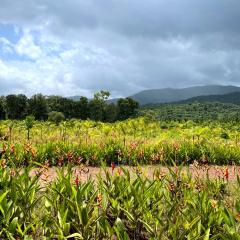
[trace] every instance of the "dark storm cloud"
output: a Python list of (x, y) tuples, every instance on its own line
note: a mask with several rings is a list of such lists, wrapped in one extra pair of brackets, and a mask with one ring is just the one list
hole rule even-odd
[[(68, 80), (69, 86), (76, 86), (76, 89), (83, 89), (90, 92), (105, 88), (110, 90), (116, 95), (127, 95), (146, 88), (179, 87), (206, 84), (232, 84), (239, 85), (240, 75), (240, 0), (130, 0), (60, 0), (34, 0), (24, 0), (20, 1), (2, 0), (0, 11), (0, 22), (19, 25), (23, 28), (38, 29), (44, 37), (52, 35), (67, 45), (74, 41), (75, 47), (80, 48), (75, 42), (80, 42), (89, 46), (84, 51), (80, 51), (71, 59), (72, 63), (67, 71), (72, 76)], [(64, 79), (58, 79), (64, 84)], [(61, 72), (55, 75), (60, 76)]]

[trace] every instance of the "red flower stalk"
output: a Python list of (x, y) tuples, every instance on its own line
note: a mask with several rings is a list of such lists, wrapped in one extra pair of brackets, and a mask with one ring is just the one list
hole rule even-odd
[(78, 188), (80, 182), (79, 178), (78, 174), (75, 180), (75, 183)]
[(226, 168), (225, 173), (225, 177), (228, 182), (229, 179), (229, 172), (228, 168)]
[(114, 162), (111, 162), (111, 166), (112, 172), (112, 174), (115, 168), (116, 167)]

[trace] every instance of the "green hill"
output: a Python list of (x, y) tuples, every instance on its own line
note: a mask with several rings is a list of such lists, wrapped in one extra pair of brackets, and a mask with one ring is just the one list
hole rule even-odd
[(231, 93), (222, 95), (216, 95), (200, 96), (187, 99), (188, 100), (180, 101), (183, 103), (199, 102), (203, 103), (204, 102), (215, 102), (226, 103), (239, 104), (240, 106), (240, 92), (235, 92)]
[(152, 104), (159, 103), (166, 103), (182, 101), (191, 98), (199, 96), (220, 95), (228, 94), (231, 93), (236, 92), (240, 92), (240, 88), (235, 86), (226, 86), (214, 85), (210, 85), (208, 86), (198, 86), (186, 88), (177, 89), (171, 88), (160, 89), (146, 90), (143, 91), (131, 96), (132, 98), (136, 100), (142, 105), (149, 104), (154, 103)]

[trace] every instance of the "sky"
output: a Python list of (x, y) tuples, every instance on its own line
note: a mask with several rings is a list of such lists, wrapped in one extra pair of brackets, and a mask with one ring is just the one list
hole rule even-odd
[(90, 0), (0, 0), (0, 95), (6, 95), (12, 93), (22, 93), (29, 96), (38, 93), (68, 96), (78, 95), (90, 97), (96, 92), (102, 90), (110, 90), (112, 97), (119, 97), (128, 96), (142, 90), (169, 87), (178, 88), (199, 85), (215, 84), (240, 86), (240, 0)]

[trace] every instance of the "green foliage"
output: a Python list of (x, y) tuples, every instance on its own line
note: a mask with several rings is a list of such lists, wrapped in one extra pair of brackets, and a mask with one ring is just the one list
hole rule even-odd
[(35, 119), (34, 116), (27, 116), (25, 120), (25, 126), (27, 130), (27, 138), (29, 141), (30, 137), (30, 130), (33, 128)]
[(77, 104), (77, 112), (76, 117), (82, 119), (82, 120), (86, 120), (89, 116), (89, 114), (88, 99), (85, 97), (80, 97), (79, 101), (75, 104)]
[(62, 114), (64, 113), (53, 111), (51, 112), (50, 112), (48, 116), (48, 120), (51, 122), (53, 122), (58, 126), (60, 123), (61, 122), (65, 119), (65, 116)]
[(186, 103), (178, 104), (180, 103), (170, 104), (164, 104), (146, 105), (140, 109), (140, 115), (146, 116), (149, 115), (154, 114), (158, 120), (163, 121), (186, 121), (190, 120), (198, 122), (210, 121), (231, 122), (239, 122), (240, 118), (240, 106), (238, 105), (223, 103), (201, 103), (195, 102), (193, 103)]
[(22, 119), (26, 116), (27, 110), (27, 98), (25, 95), (21, 94), (17, 95), (8, 95), (5, 100), (5, 108), (6, 114), (8, 119)]
[(0, 168), (0, 237), (4, 239), (137, 239), (172, 239), (176, 240), (193, 239), (240, 239), (239, 231), (240, 223), (239, 219), (240, 211), (240, 196), (237, 190), (240, 186), (239, 178), (234, 189), (225, 178), (216, 180), (193, 178), (189, 172), (182, 171), (181, 167), (174, 171), (170, 168), (167, 174), (162, 173), (160, 167), (148, 178), (144, 175), (142, 169), (137, 167), (130, 172), (125, 168), (118, 168), (110, 172), (104, 169), (95, 181), (90, 179), (81, 182), (79, 173), (72, 171), (70, 167), (59, 170), (56, 178), (50, 183), (41, 183), (39, 175), (45, 176), (46, 166), (39, 168), (38, 176), (30, 177), (30, 169), (26, 168), (18, 173), (17, 169)]
[(45, 97), (41, 94), (37, 94), (33, 96), (28, 100), (28, 112), (34, 116), (36, 120), (43, 120), (47, 119), (48, 111), (47, 101), (46, 101)]
[[(41, 94), (36, 94), (29, 99), (24, 95), (16, 95), (12, 94), (5, 97), (0, 97), (0, 120), (8, 118), (13, 120), (16, 119), (24, 119), (26, 115), (30, 115), (34, 116), (36, 120), (47, 120), (48, 116), (51, 112), (60, 112), (64, 115), (66, 119), (78, 119), (85, 120), (90, 119), (95, 121), (108, 122), (113, 122), (122, 119), (127, 119), (128, 117), (132, 117), (136, 115), (135, 111), (138, 104), (130, 98), (126, 98), (125, 105), (118, 106), (113, 103), (108, 103), (107, 101), (110, 95), (109, 91), (101, 91), (94, 94), (94, 98), (89, 101), (86, 97), (82, 97), (78, 100), (74, 100), (72, 99), (59, 96), (44, 96)], [(126, 109), (124, 113), (123, 112), (124, 106)]]
[[(126, 120), (121, 122), (105, 123), (90, 121), (82, 121), (76, 120), (64, 121), (60, 124), (58, 119), (53, 122), (59, 125), (53, 124), (50, 122), (44, 122), (34, 121), (30, 116), (24, 122), (20, 121), (0, 121), (1, 137), (1, 143), (0, 148), (7, 150), (1, 154), (0, 161), (5, 159), (10, 167), (13, 161), (19, 166), (28, 165), (35, 162), (42, 163), (48, 161), (52, 166), (72, 164), (79, 165), (79, 160), (84, 163), (94, 166), (98, 166), (103, 163), (110, 165), (112, 161), (118, 164), (127, 164), (131, 165), (144, 164), (161, 164), (165, 165), (180, 164), (190, 164), (195, 160), (201, 163), (217, 164), (221, 165), (226, 164), (235, 164), (240, 165), (240, 124), (212, 122), (197, 123), (190, 121), (180, 123), (171, 121), (152, 121), (148, 118), (139, 118)], [(29, 133), (26, 139), (24, 129)], [(60, 120), (63, 120), (62, 114)]]
[(122, 99), (123, 98), (119, 99), (117, 103), (118, 109), (118, 116), (119, 120), (123, 120), (127, 119), (136, 115), (136, 110), (137, 110), (139, 106), (138, 102), (132, 99), (133, 98), (128, 98)]
[(4, 97), (0, 97), (0, 120), (4, 120), (6, 118), (5, 105), (4, 107), (5, 101)]

